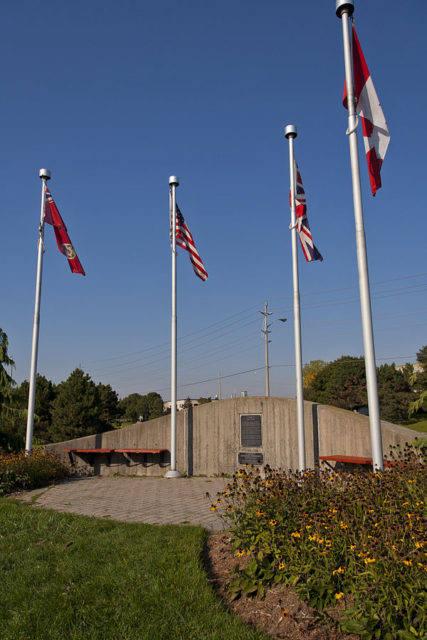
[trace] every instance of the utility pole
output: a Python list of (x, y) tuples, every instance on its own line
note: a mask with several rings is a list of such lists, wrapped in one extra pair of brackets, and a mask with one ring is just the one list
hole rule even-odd
[(221, 400), (221, 374), (219, 370), (218, 375), (218, 400)]
[(269, 362), (268, 345), (270, 341), (268, 339), (268, 335), (270, 332), (268, 327), (270, 326), (268, 323), (268, 316), (273, 314), (267, 311), (268, 305), (268, 301), (266, 301), (264, 311), (259, 311), (264, 317), (264, 329), (261, 330), (265, 337), (265, 396), (269, 397), (270, 393), (269, 380)]

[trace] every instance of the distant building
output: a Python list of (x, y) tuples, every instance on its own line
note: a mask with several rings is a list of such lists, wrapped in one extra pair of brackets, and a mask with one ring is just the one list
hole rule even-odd
[(417, 362), (413, 363), (407, 363), (403, 365), (401, 365), (395, 366), (395, 369), (399, 371), (401, 371), (405, 368), (406, 364), (411, 364), (415, 373), (419, 373), (423, 372), (423, 367), (421, 363)]
[[(179, 411), (183, 409), (187, 399), (180, 399), (176, 401), (177, 409)], [(164, 411), (166, 411), (171, 408), (171, 401), (168, 401), (164, 403), (163, 408), (164, 406)], [(190, 399), (192, 404), (192, 406), (197, 406), (199, 405), (199, 401), (195, 399)]]

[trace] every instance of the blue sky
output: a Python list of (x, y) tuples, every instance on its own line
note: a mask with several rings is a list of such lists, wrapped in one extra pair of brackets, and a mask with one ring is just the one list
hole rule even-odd
[[(300, 263), (303, 362), (363, 354), (346, 113), (341, 103), (344, 75), (341, 23), (335, 16), (335, 0), (298, 2), (238, 0), (209, 3), (198, 0), (144, 2), (99, 0), (51, 3), (26, 0), (3, 7), (0, 43), (2, 71), (0, 176), (3, 184), (1, 261), (2, 287), (0, 325), (8, 334), (17, 382), (29, 377), (41, 184), (37, 173), (42, 166), (53, 171), (49, 186), (88, 276), (72, 275), (64, 257), (58, 252), (51, 227), (46, 227), (38, 372), (59, 383), (78, 365), (96, 380), (110, 384), (121, 395), (157, 391), (169, 399), (170, 303), (171, 259), (169, 242), (168, 179), (172, 173), (181, 177), (176, 197), (210, 276), (205, 284), (195, 277), (185, 251), (178, 251), (178, 397), (216, 395), (221, 371), (223, 397), (246, 390), (251, 394), (264, 394), (264, 348), (260, 310), (267, 299), (274, 318), (288, 317), (288, 323), (273, 323), (270, 350), (272, 394), (295, 396), (290, 232), (288, 145), (282, 131), (289, 122), (299, 127), (295, 150), (307, 195), (308, 215), (315, 243), (324, 256), (324, 263)], [(372, 198), (362, 151), (361, 171), (377, 358), (380, 363), (414, 361), (417, 350), (426, 343), (427, 300), (426, 221), (424, 198), (426, 133), (425, 122), (425, 1), (356, 2), (356, 29), (390, 128), (391, 140), (382, 171), (383, 188)]]

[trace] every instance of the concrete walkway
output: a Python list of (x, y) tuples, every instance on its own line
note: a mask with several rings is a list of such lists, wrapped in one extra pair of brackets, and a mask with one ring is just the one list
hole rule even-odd
[(156, 524), (185, 524), (200, 525), (209, 530), (223, 530), (223, 523), (216, 513), (209, 510), (218, 492), (223, 490), (228, 480), (221, 478), (185, 478), (175, 479), (140, 477), (97, 477), (73, 479), (49, 488), (23, 492), (13, 497), (25, 502), (31, 502), (37, 506), (65, 512), (98, 517), (107, 517), (115, 520)]

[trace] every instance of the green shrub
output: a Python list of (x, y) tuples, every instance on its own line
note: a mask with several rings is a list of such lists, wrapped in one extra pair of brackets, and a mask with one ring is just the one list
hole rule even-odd
[(16, 491), (41, 487), (53, 482), (57, 482), (65, 478), (68, 473), (68, 468), (55, 454), (47, 453), (41, 449), (32, 451), (28, 456), (22, 451), (18, 453), (0, 454), (0, 495), (4, 495)]
[(380, 473), (339, 473), (309, 470), (303, 474), (285, 474), (266, 467), (263, 474), (253, 467), (244, 468), (236, 474), (210, 509), (225, 507), (224, 516), (231, 525), (233, 547), (237, 556), (244, 556), (244, 566), (238, 566), (229, 586), (233, 596), (262, 594), (274, 584), (283, 583), (294, 588), (300, 596), (320, 611), (341, 601), (345, 609), (342, 625), (344, 631), (356, 633), (365, 639), (402, 640), (423, 638), (426, 631), (426, 557), (427, 543), (425, 539), (426, 509), (424, 498), (426, 483), (426, 448), (409, 447), (395, 456), (393, 466)]

